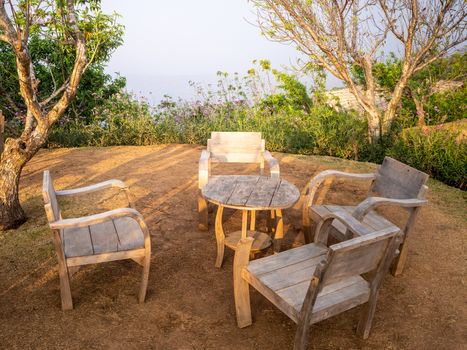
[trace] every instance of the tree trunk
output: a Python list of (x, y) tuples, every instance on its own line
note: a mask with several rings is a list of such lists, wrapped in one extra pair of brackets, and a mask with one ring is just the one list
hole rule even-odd
[(19, 197), (19, 182), (22, 170), (24, 166), (37, 152), (46, 140), (47, 130), (39, 128), (40, 130), (35, 130), (25, 142), (21, 139), (7, 139), (5, 143), (3, 152), (0, 158), (0, 230), (12, 229), (17, 227), (26, 221), (26, 216), (20, 204)]
[(376, 144), (379, 140), (381, 136), (381, 130), (380, 115), (376, 109), (372, 111), (367, 110), (368, 134), (368, 139), (370, 144)]
[(425, 120), (425, 113), (423, 105), (423, 102), (418, 99), (417, 97), (413, 96), (412, 97), (415, 104), (417, 116), (418, 116), (418, 125), (420, 126), (424, 126), (426, 125)]
[(18, 140), (8, 139), (0, 159), (0, 230), (15, 228), (17, 227), (26, 221), (26, 216), (20, 204), (18, 192), (21, 171), (27, 159), (21, 151), (22, 142)]

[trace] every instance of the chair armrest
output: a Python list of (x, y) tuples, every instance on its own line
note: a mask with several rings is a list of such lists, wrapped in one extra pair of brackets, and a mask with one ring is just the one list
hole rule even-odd
[(203, 150), (200, 157), (199, 162), (199, 175), (198, 188), (201, 189), (207, 184), (210, 174), (210, 152), (206, 150)]
[(130, 217), (134, 219), (139, 223), (142, 221), (144, 222), (142, 215), (136, 210), (132, 208), (120, 208), (116, 209), (97, 214), (87, 216), (78, 218), (61, 219), (53, 222), (49, 223), (51, 229), (57, 229), (55, 230), (70, 228), (84, 227), (100, 223), (121, 217)]
[(109, 180), (95, 184), (79, 188), (65, 190), (61, 190), (54, 192), (59, 196), (66, 196), (70, 195), (83, 194), (92, 192), (109, 188), (116, 187), (122, 189), (128, 188), (124, 182), (116, 179), (111, 179), (113, 180)]
[(319, 188), (324, 181), (329, 178), (351, 178), (357, 180), (375, 180), (376, 174), (374, 173), (360, 174), (343, 172), (334, 170), (326, 170), (317, 174), (310, 182), (307, 188), (305, 201), (304, 202), (304, 211), (308, 207), (312, 206), (314, 198)]
[(380, 197), (369, 197), (361, 202), (355, 209), (352, 215), (358, 220), (362, 220), (368, 212), (380, 206), (387, 205), (397, 206), (404, 207), (419, 207), (427, 204), (427, 200), (421, 199), (396, 199)]
[(270, 170), (270, 174), (272, 178), (279, 178), (280, 176), (280, 171), (279, 162), (273, 157), (269, 151), (265, 150), (263, 153), (263, 157), (266, 162), (268, 163)]
[(336, 219), (346, 226), (348, 230), (354, 234), (354, 236), (360, 236), (369, 234), (374, 231), (369, 227), (358, 220), (347, 212), (343, 211), (335, 211), (324, 216), (318, 224), (316, 228), (315, 235), (315, 244), (322, 244), (326, 245), (327, 241), (328, 229), (332, 222)]
[(96, 191), (103, 190), (109, 188), (118, 188), (125, 191), (126, 196), (128, 201), (129, 208), (134, 208), (133, 200), (128, 186), (124, 182), (120, 180), (115, 179), (111, 179), (106, 181), (91, 185), (79, 188), (64, 190), (60, 190), (55, 192), (57, 196), (68, 196), (82, 194), (90, 193)]

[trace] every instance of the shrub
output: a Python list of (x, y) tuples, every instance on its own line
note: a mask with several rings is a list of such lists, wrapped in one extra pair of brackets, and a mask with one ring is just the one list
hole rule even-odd
[(414, 128), (405, 130), (390, 149), (388, 153), (403, 162), (428, 173), (435, 178), (440, 180), (450, 185), (458, 187), (465, 190), (467, 177), (467, 143), (465, 139), (460, 139), (458, 131), (447, 129), (440, 126), (430, 128)]

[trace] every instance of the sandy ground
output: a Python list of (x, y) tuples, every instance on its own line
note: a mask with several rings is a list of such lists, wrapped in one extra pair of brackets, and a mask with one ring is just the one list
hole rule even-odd
[[(244, 329), (236, 328), (232, 281), (232, 252), (227, 250), (224, 265), (220, 270), (214, 267), (216, 251), (212, 224), (209, 232), (198, 232), (196, 204), (198, 158), (202, 147), (183, 145), (165, 145), (146, 147), (123, 147), (43, 150), (24, 168), (21, 186), (21, 198), (30, 220), (19, 229), (0, 233), (0, 349), (291, 349), (296, 325), (253, 289), (251, 293), (253, 325)], [(354, 334), (361, 309), (357, 308), (312, 326), (310, 349), (467, 349), (466, 269), (466, 193), (430, 180), (429, 205), (423, 209), (410, 243), (410, 251), (405, 272), (399, 277), (387, 276), (381, 291), (371, 334), (369, 340), (362, 340)], [(42, 205), (41, 193), (42, 173), (43, 169), (50, 169), (57, 189), (77, 187), (112, 178), (122, 179), (130, 185), (136, 200), (136, 207), (145, 217), (151, 232), (153, 253), (146, 304), (137, 304), (141, 268), (130, 260), (90, 266), (79, 271), (72, 280), (72, 291), (75, 307), (74, 311), (62, 312), (60, 308), (59, 283), (56, 259)], [(362, 173), (374, 169), (375, 165), (326, 158), (276, 154), (280, 162), (283, 177), (303, 189), (308, 180), (318, 171), (331, 168)], [(121, 196), (109, 191), (99, 195), (85, 196), (62, 202), (65, 216), (89, 214), (116, 207), (122, 202)], [(338, 182), (320, 199), (336, 203), (354, 203), (365, 196), (366, 187), (363, 183)], [(304, 244), (300, 229), (300, 203), (285, 212), (286, 234), (283, 249)], [(236, 230), (240, 224), (240, 216), (232, 210), (226, 218), (226, 230)], [(247, 173), (256, 171), (254, 166), (228, 167), (227, 172)], [(259, 227), (265, 227), (265, 219), (260, 217)], [(398, 219), (401, 214), (390, 212)]]

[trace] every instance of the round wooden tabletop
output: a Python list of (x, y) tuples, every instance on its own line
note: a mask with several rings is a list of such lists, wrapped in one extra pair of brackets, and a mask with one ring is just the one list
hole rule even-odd
[(259, 210), (284, 209), (293, 206), (298, 200), (300, 196), (300, 192), (294, 185), (283, 179), (272, 178), (267, 176), (241, 175), (223, 175), (210, 177), (208, 184), (202, 190), (202, 194), (205, 199), (215, 204), (234, 209)]

